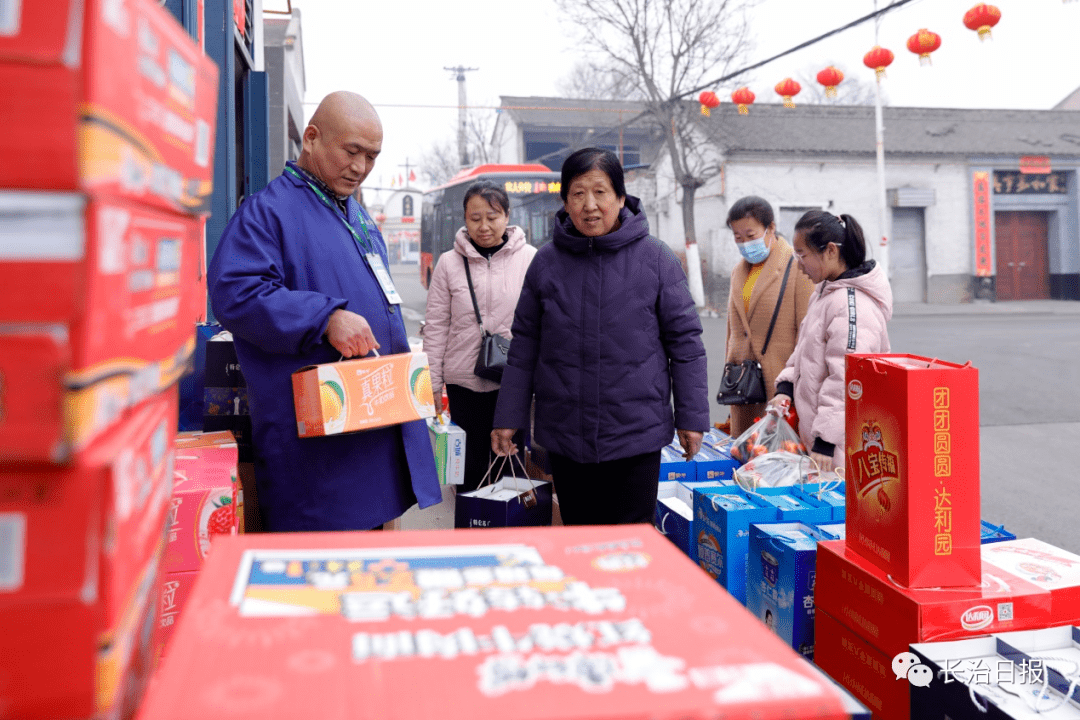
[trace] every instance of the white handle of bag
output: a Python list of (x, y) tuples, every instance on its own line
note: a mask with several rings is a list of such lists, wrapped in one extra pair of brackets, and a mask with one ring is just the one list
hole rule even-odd
[(660, 530), (661, 533), (666, 536), (668, 534), (665, 529), (666, 521), (670, 513), (665, 513), (662, 518)]
[(518, 504), (522, 503), (522, 495), (517, 484), (517, 477), (513, 470), (513, 460), (517, 460), (524, 477), (529, 485), (529, 490), (523, 494), (527, 497), (531, 495), (535, 504), (536, 498), (536, 493), (531, 481), (527, 475), (527, 471), (520, 457), (516, 452), (511, 455), (511, 476), (514, 480), (514, 488), (517, 493)]
[(497, 473), (501, 474), (503, 468), (506, 462), (506, 456), (495, 456), (490, 462), (486, 471), (477, 487), (478, 490), (483, 487), (489, 484), (493, 484), (492, 471), (496, 463), (501, 460)]

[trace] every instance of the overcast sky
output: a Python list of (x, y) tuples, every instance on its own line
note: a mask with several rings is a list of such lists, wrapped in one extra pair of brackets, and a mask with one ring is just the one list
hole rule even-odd
[[(468, 105), (496, 106), (500, 95), (540, 96), (557, 95), (559, 82), (584, 54), (574, 28), (561, 21), (553, 0), (399, 0), (393, 3), (344, 0), (291, 0), (301, 12), (309, 116), (325, 93), (344, 88), (362, 93), (377, 106), (385, 127), (384, 151), (366, 185), (387, 184), (436, 141), (454, 138), (457, 114), (457, 84), (443, 66), (465, 65), (479, 70), (467, 74)], [(883, 16), (879, 42), (897, 55), (885, 81), (890, 104), (899, 106), (1024, 108), (1049, 109), (1080, 85), (1080, 3), (1057, 0), (996, 0), (1003, 15), (990, 40), (983, 42), (961, 22), (974, 0), (916, 0)], [(874, 0), (760, 0), (751, 18), (755, 45), (750, 61), (767, 57), (873, 11)], [(745, 78), (760, 102), (779, 102), (772, 87), (786, 76), (823, 68), (832, 61), (848, 75), (871, 81), (874, 73), (862, 65), (862, 57), (874, 44), (874, 22), (869, 22), (763, 67)], [(929, 67), (920, 66), (917, 57), (906, 49), (906, 38), (925, 26), (944, 38)], [(284, 8), (286, 0), (264, 0), (264, 8)]]

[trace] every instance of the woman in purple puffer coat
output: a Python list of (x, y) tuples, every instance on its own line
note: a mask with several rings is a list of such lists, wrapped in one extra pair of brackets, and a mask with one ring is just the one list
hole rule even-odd
[(496, 408), (491, 448), (501, 456), (514, 452), (513, 431), (527, 426), (531, 402), (535, 395), (535, 438), (550, 454), (555, 487), (565, 524), (609, 524), (651, 522), (656, 500), (661, 449), (676, 433), (688, 459), (696, 454), (709, 419), (706, 355), (701, 336), (702, 329), (680, 262), (667, 245), (651, 235), (639, 199), (626, 195), (622, 167), (611, 151), (589, 148), (572, 153), (562, 166), (561, 193), (565, 208), (557, 213), (553, 241), (539, 250), (527, 272), (512, 326), (513, 341)]

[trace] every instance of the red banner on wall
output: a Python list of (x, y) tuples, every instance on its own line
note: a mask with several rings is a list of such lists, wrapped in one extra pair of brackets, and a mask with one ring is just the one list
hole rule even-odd
[(973, 186), (975, 242), (975, 274), (980, 277), (987, 277), (993, 274), (991, 259), (990, 188), (989, 173), (985, 171), (978, 171), (973, 173)]

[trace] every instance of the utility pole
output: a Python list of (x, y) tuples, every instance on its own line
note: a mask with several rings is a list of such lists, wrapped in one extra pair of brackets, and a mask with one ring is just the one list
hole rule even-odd
[(469, 163), (466, 145), (466, 133), (467, 119), (466, 100), (465, 73), (478, 70), (478, 68), (467, 68), (460, 65), (456, 67), (444, 67), (444, 69), (452, 73), (458, 84), (459, 114), (458, 140), (459, 162), (461, 168), (467, 167)]
[[(878, 74), (875, 85), (875, 120), (876, 142), (876, 158), (878, 181), (878, 196), (881, 234), (880, 243), (873, 254), (876, 258), (886, 279), (890, 278), (888, 235), (890, 234), (889, 227), (889, 212), (887, 202), (884, 149), (884, 132), (881, 85), (881, 78)], [(874, 34), (875, 45), (877, 45), (881, 16), (875, 18)], [(878, 0), (874, 0), (874, 10), (878, 10)]]

